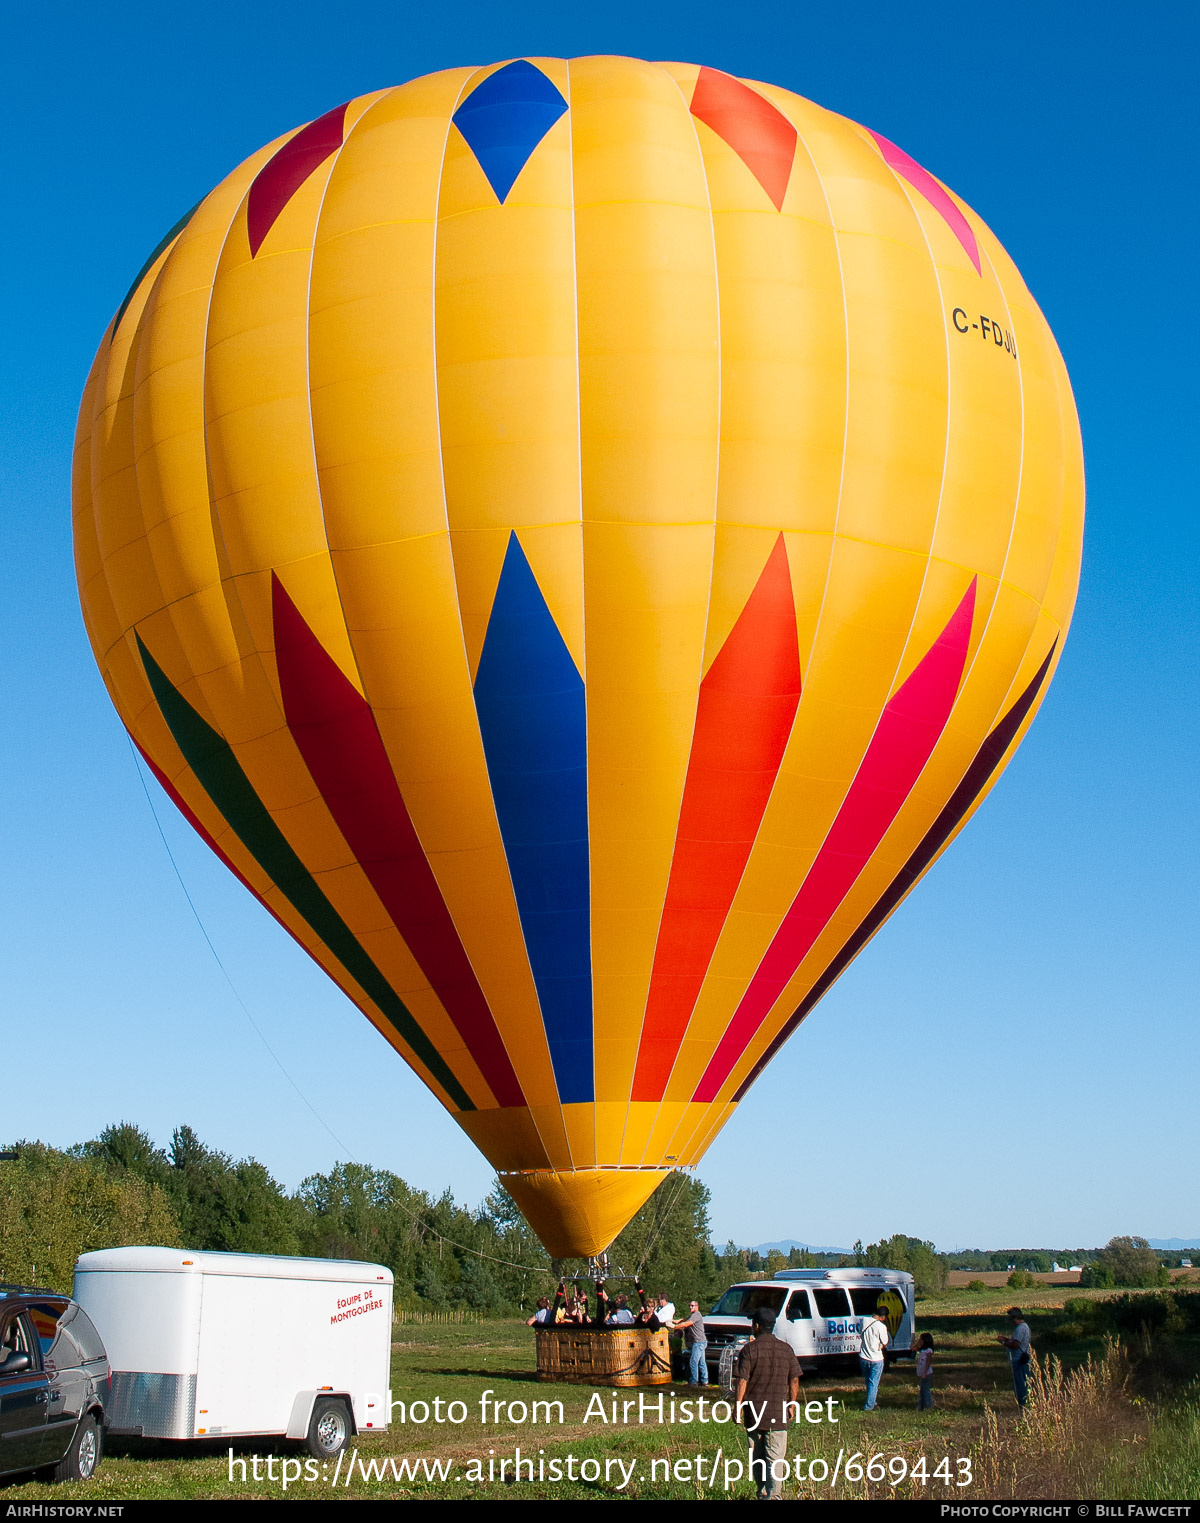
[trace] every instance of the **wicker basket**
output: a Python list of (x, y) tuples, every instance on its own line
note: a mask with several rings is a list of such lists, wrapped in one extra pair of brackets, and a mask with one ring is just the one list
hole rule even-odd
[(672, 1380), (667, 1330), (640, 1327), (592, 1328), (561, 1326), (536, 1329), (538, 1379), (548, 1381), (624, 1387), (669, 1384)]

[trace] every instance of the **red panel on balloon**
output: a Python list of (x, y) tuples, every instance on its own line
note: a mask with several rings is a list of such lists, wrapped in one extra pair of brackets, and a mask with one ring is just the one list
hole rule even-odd
[(742, 612), (700, 686), (694, 732), (669, 881), (658, 938), (632, 1094), (634, 1101), (657, 1100), (664, 1094), (677, 1053), (750, 854), (786, 749), (802, 688), (794, 602), (786, 550), (781, 534)]
[(308, 177), (341, 146), (344, 136), (344, 120), (348, 102), (323, 115), (307, 125), (278, 150), (259, 172), (250, 188), (247, 205), (247, 226), (251, 255), (256, 255), (268, 232), (288, 202)]
[(758, 181), (777, 209), (781, 209), (792, 169), (798, 134), (793, 124), (765, 98), (732, 76), (710, 68), (701, 67), (691, 102), (691, 114), (714, 130), (740, 157)]
[(692, 1100), (706, 1104), (713, 1101), (757, 1030), (833, 915), (891, 825), (933, 751), (954, 706), (969, 646), (977, 584), (975, 578), (937, 641), (889, 701), (838, 814), (806, 878), (760, 964), (694, 1094)]
[(277, 666), (288, 726), (331, 815), (427, 980), (438, 996), (499, 1104), (522, 1107), (526, 1102), (499, 1033), (400, 793), (370, 706), (321, 645), (274, 574), (272, 584)]

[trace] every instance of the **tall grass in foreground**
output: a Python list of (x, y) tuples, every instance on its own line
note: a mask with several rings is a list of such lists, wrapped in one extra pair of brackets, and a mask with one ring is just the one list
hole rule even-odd
[[(1004, 1433), (993, 1410), (986, 1406), (983, 1432), (973, 1450), (975, 1483), (970, 1494), (1000, 1500), (1099, 1498), (1119, 1500), (1186, 1500), (1200, 1491), (1200, 1394), (1194, 1386), (1182, 1403), (1156, 1411), (1152, 1422), (1148, 1405), (1132, 1391), (1134, 1363), (1128, 1346), (1108, 1339), (1102, 1356), (1067, 1374), (1056, 1357), (1031, 1362), (1028, 1402), (1021, 1423)], [(1143, 1337), (1139, 1365), (1152, 1362), (1155, 1353), (1151, 1339)]]
[(985, 1403), (984, 1428), (973, 1452), (975, 1483), (971, 1493), (994, 1500), (1092, 1497), (1107, 1457), (1144, 1441), (1147, 1425), (1145, 1416), (1128, 1392), (1132, 1370), (1127, 1348), (1109, 1339), (1101, 1356), (1068, 1373), (1056, 1356), (1031, 1358), (1027, 1402), (1021, 1421), (1010, 1431), (1002, 1431), (994, 1411)]
[(1195, 1386), (1185, 1399), (1167, 1411), (1153, 1424), (1147, 1442), (1138, 1454), (1134, 1470), (1126, 1455), (1107, 1466), (1103, 1479), (1102, 1493), (1105, 1497), (1157, 1501), (1189, 1500), (1200, 1495), (1200, 1387)]

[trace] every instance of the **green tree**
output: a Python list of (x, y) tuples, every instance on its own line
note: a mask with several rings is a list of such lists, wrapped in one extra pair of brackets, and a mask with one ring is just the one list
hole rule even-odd
[(263, 1166), (254, 1159), (237, 1160), (206, 1147), (187, 1125), (175, 1129), (170, 1149), (167, 1188), (175, 1204), (186, 1245), (201, 1250), (291, 1255), (300, 1251), (296, 1206)]
[(366, 1260), (384, 1263), (411, 1288), (424, 1234), (421, 1213), (429, 1208), (428, 1198), (407, 1186), (397, 1175), (355, 1163), (340, 1163), (326, 1175), (317, 1174), (303, 1180), (297, 1195), (304, 1212), (301, 1228), (302, 1251), (316, 1256)]
[(97, 1138), (69, 1151), (81, 1156), (92, 1158), (110, 1171), (132, 1174), (169, 1190), (171, 1165), (166, 1153), (155, 1145), (148, 1134), (131, 1122), (121, 1122), (104, 1128)]
[(497, 1177), (478, 1214), (480, 1225), (491, 1235), (494, 1262), (489, 1265), (489, 1272), (509, 1305), (515, 1305), (518, 1311), (526, 1312), (543, 1292), (550, 1273), (550, 1260), (515, 1201)]
[(80, 1253), (99, 1249), (135, 1245), (181, 1246), (179, 1223), (165, 1190), (132, 1174), (115, 1175), (93, 1158), (73, 1156), (38, 1143), (20, 1143), (17, 1161), (0, 1164), (0, 1278), (71, 1292), (74, 1264)]
[[(896, 1234), (886, 1240), (870, 1245), (861, 1252), (861, 1262), (866, 1265), (905, 1271), (913, 1274), (917, 1291), (925, 1295), (934, 1294), (946, 1287), (948, 1273), (945, 1259), (938, 1254), (932, 1242), (909, 1237), (903, 1234)], [(860, 1244), (856, 1244), (856, 1256), (859, 1256)]]
[(1107, 1271), (1112, 1277), (1111, 1283), (1118, 1287), (1138, 1288), (1170, 1284), (1170, 1275), (1144, 1238), (1133, 1236), (1115, 1236), (1096, 1255), (1096, 1266), (1102, 1272)]
[(551, 1273), (550, 1261), (498, 1180), (481, 1209), (474, 1214), (456, 1203), (448, 1192), (436, 1200), (412, 1188), (394, 1174), (355, 1164), (339, 1164), (327, 1175), (314, 1175), (302, 1183), (297, 1199), (303, 1214), (300, 1231), (303, 1251), (322, 1256), (357, 1258), (384, 1263), (394, 1272), (396, 1305), (413, 1309), (461, 1306), (490, 1314), (516, 1313), (545, 1290)]
[(746, 1278), (749, 1272), (748, 1263), (748, 1251), (740, 1248), (730, 1239), (723, 1248), (715, 1257), (716, 1279), (715, 1293), (718, 1294), (731, 1285)]

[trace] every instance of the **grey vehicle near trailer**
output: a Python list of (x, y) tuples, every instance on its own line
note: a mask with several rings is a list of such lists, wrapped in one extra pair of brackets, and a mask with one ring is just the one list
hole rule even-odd
[(101, 1459), (106, 1408), (110, 1390), (110, 1370), (104, 1345), (86, 1313), (71, 1299), (56, 1292), (0, 1283), (0, 1476), (44, 1470), (55, 1480), (87, 1480), (95, 1471)]

